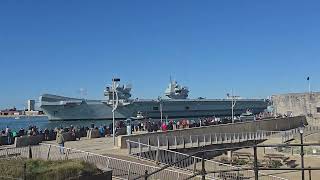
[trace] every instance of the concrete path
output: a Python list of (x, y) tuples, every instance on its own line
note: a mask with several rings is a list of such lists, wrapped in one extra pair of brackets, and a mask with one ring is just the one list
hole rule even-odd
[[(80, 141), (69, 141), (65, 143), (65, 147), (80, 150), (97, 154), (105, 155), (111, 157), (134, 162), (146, 164), (147, 165), (156, 166), (156, 164), (152, 162), (140, 159), (135, 158), (130, 156), (128, 156), (128, 150), (126, 149), (121, 149), (118, 147), (113, 147), (113, 138), (111, 137), (103, 137), (101, 138), (97, 138), (93, 139), (83, 138), (82, 137)], [(45, 141), (42, 143), (57, 145), (56, 141)]]

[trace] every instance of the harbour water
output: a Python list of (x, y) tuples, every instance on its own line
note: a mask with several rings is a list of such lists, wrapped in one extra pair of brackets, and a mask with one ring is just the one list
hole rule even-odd
[(63, 127), (67, 127), (71, 125), (76, 126), (88, 126), (88, 127), (93, 123), (97, 126), (104, 125), (108, 125), (113, 122), (110, 120), (91, 120), (71, 121), (49, 121), (47, 117), (43, 116), (41, 117), (21, 117), (20, 119), (16, 119), (13, 117), (1, 117), (0, 120), (0, 130), (4, 129), (8, 126), (10, 129), (15, 130), (20, 130), (18, 129), (23, 128), (25, 129), (30, 126), (36, 126), (41, 129), (48, 128), (53, 128), (62, 126)]
[[(70, 125), (72, 125), (76, 127), (79, 126), (89, 127), (92, 123), (96, 126), (104, 125), (108, 126), (113, 121), (111, 120), (87, 120), (69, 121), (71, 120), (65, 121), (49, 121), (47, 117), (45, 116), (38, 117), (34, 116), (36, 117), (21, 117), (18, 119), (13, 118), (15, 117), (0, 117), (0, 130), (4, 130), (7, 126), (12, 130), (18, 131), (21, 128), (27, 129), (30, 126), (35, 126), (41, 129), (50, 128), (48, 129), (53, 129), (57, 127), (70, 127)], [(191, 121), (198, 121), (198, 119), (196, 118), (183, 118), (179, 119), (169, 119), (166, 121), (173, 120), (175, 121), (183, 119), (187, 119)]]

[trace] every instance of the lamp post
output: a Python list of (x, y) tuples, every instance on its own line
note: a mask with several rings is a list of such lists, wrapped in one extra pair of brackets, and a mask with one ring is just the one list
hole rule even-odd
[(236, 100), (234, 95), (233, 94), (233, 89), (232, 92), (231, 98), (233, 99), (231, 99), (232, 105), (231, 107), (232, 111), (232, 123), (234, 123), (234, 108), (236, 104)]
[[(121, 81), (120, 80), (119, 78), (113, 78), (112, 81), (112, 87), (113, 99), (112, 103), (113, 107), (112, 111), (113, 117), (113, 143), (114, 147), (116, 145), (115, 140), (115, 110), (117, 109), (118, 103), (118, 95), (116, 90), (117, 86), (117, 82)], [(116, 103), (115, 100), (115, 95), (116, 97)]]
[(159, 95), (158, 99), (160, 107), (160, 115), (161, 125), (163, 121), (163, 116), (162, 103), (161, 97)]
[(304, 153), (303, 138), (304, 129), (303, 124), (299, 129), (300, 138), (301, 148), (301, 154), (300, 152), (301, 157), (301, 161), (302, 175), (302, 180), (305, 180), (304, 169)]

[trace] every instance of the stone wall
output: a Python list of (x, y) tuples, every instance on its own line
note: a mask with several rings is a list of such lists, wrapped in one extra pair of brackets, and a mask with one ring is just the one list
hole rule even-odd
[(272, 97), (272, 101), (275, 109), (275, 113), (283, 114), (287, 114), (291, 112), (295, 116), (301, 115), (305, 115), (306, 116), (310, 114), (315, 118), (320, 118), (320, 114), (318, 111), (317, 113), (317, 108), (320, 108), (320, 92), (312, 92), (311, 94), (307, 93), (296, 93), (277, 95), (273, 95)]
[(293, 129), (299, 127), (302, 123), (307, 124), (306, 117), (304, 116), (299, 116), (295, 117), (279, 118), (276, 119), (274, 118), (257, 121), (242, 122), (233, 124), (226, 124), (209, 126), (193, 128), (185, 129), (179, 129), (174, 131), (160, 132), (147, 133), (143, 134), (118, 136), (118, 146), (122, 148), (126, 148), (127, 144), (126, 145), (126, 140), (138, 141), (140, 139), (147, 139), (156, 140), (159, 135), (159, 137), (168, 136), (182, 136), (199, 135), (217, 133), (231, 133), (252, 132), (256, 132), (260, 130), (271, 131), (279, 131)]

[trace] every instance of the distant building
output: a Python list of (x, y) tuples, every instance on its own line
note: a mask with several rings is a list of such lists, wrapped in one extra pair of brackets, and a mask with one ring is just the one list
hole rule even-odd
[(35, 111), (35, 100), (28, 100), (27, 105), (27, 110), (30, 111)]
[(14, 116), (23, 115), (24, 113), (24, 111), (18, 110), (14, 107), (15, 108), (2, 110), (1, 109), (0, 114), (2, 116)]
[(271, 98), (273, 103), (274, 108), (274, 112), (277, 114), (286, 115), (293, 115), (295, 116), (300, 115), (304, 115), (315, 118), (320, 118), (320, 92), (313, 92), (311, 93), (293, 93), (277, 95), (273, 95)]

